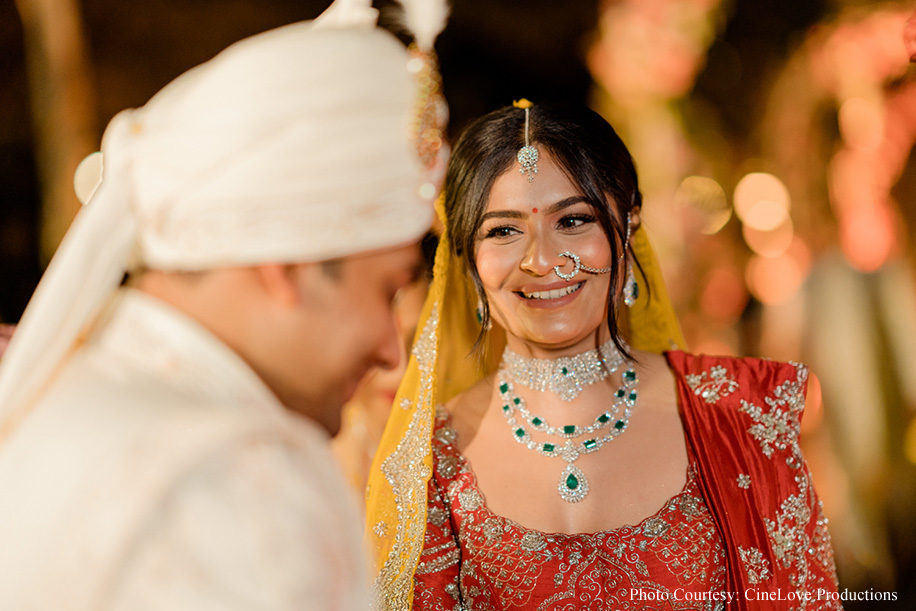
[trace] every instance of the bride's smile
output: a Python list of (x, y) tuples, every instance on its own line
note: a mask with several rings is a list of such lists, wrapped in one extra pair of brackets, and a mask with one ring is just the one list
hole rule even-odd
[[(516, 293), (526, 300), (550, 301), (552, 303), (546, 305), (558, 305), (559, 300), (576, 292), (583, 286), (584, 282), (580, 282), (572, 284), (568, 283), (556, 283), (540, 287), (524, 288)], [(536, 307), (539, 304), (530, 304)], [(560, 288), (555, 288), (558, 284)], [(565, 300), (563, 304), (568, 303)]]

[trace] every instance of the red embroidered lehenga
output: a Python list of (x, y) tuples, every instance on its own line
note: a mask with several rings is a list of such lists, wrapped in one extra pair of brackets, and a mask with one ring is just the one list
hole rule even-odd
[(433, 444), (433, 476), (429, 482), (426, 536), (415, 578), (414, 609), (487, 611), (491, 610), (656, 609), (686, 610), (745, 609), (838, 609), (842, 605), (830, 597), (838, 589), (826, 523), (797, 442), (807, 377), (804, 366), (751, 359), (714, 358), (669, 351), (667, 358), (678, 380), (679, 401), (688, 441), (689, 469), (685, 487), (654, 514), (638, 524), (604, 532), (574, 535), (541, 533), (491, 513), (477, 486), (474, 474), (454, 444), (454, 434), (444, 413), (437, 415)]
[(437, 417), (437, 405), (445, 403), (496, 370), (506, 337), (497, 327), (485, 336), (485, 360), (468, 359), (480, 330), (473, 306), (477, 296), (463, 262), (451, 254), (448, 239), (440, 241), (433, 282), (410, 361), (376, 457), (367, 493), (367, 538), (377, 560), (376, 601), (380, 610), (440, 609), (449, 611), (535, 609), (727, 609), (812, 610), (841, 608), (826, 523), (797, 442), (808, 374), (804, 366), (760, 360), (695, 356), (670, 349), (685, 344), (646, 233), (641, 226), (633, 233), (631, 247), (642, 268), (637, 277), (642, 297), (627, 311), (630, 347), (665, 354), (677, 381), (679, 407), (687, 441), (690, 470), (685, 488), (639, 524), (601, 533), (562, 535), (534, 532), (490, 512), (468, 466), (455, 447), (446, 417)]

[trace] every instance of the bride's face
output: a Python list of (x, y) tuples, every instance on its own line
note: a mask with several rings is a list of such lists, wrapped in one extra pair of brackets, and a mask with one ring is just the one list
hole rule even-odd
[(597, 274), (581, 271), (570, 280), (561, 279), (553, 269), (558, 265), (565, 274), (573, 270), (573, 261), (559, 255), (567, 251), (578, 255), (583, 265), (597, 269), (615, 266), (609, 242), (593, 210), (578, 188), (554, 161), (548, 151), (542, 148), (536, 176), (531, 183), (514, 165), (494, 181), (476, 240), (476, 262), (479, 275), (488, 299), (492, 320), (506, 330), (509, 345), (518, 352), (534, 356), (551, 350), (576, 351), (594, 348), (596, 329), (602, 342), (609, 337), (606, 324), (608, 299), (613, 273)]

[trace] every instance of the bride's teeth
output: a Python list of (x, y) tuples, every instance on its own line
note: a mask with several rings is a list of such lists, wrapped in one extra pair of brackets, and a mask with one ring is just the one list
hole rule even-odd
[(556, 299), (572, 293), (581, 287), (582, 283), (578, 283), (561, 289), (530, 293), (523, 293), (524, 297), (528, 299)]

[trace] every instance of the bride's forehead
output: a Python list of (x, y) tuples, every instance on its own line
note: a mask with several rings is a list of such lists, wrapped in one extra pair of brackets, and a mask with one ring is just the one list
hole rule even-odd
[(519, 164), (514, 164), (505, 172), (496, 178), (491, 188), (484, 212), (504, 209), (531, 212), (532, 208), (545, 209), (552, 204), (572, 197), (583, 195), (580, 189), (549, 155), (544, 155), (538, 163), (538, 172), (532, 181), (528, 181), (527, 176), (519, 172)]

